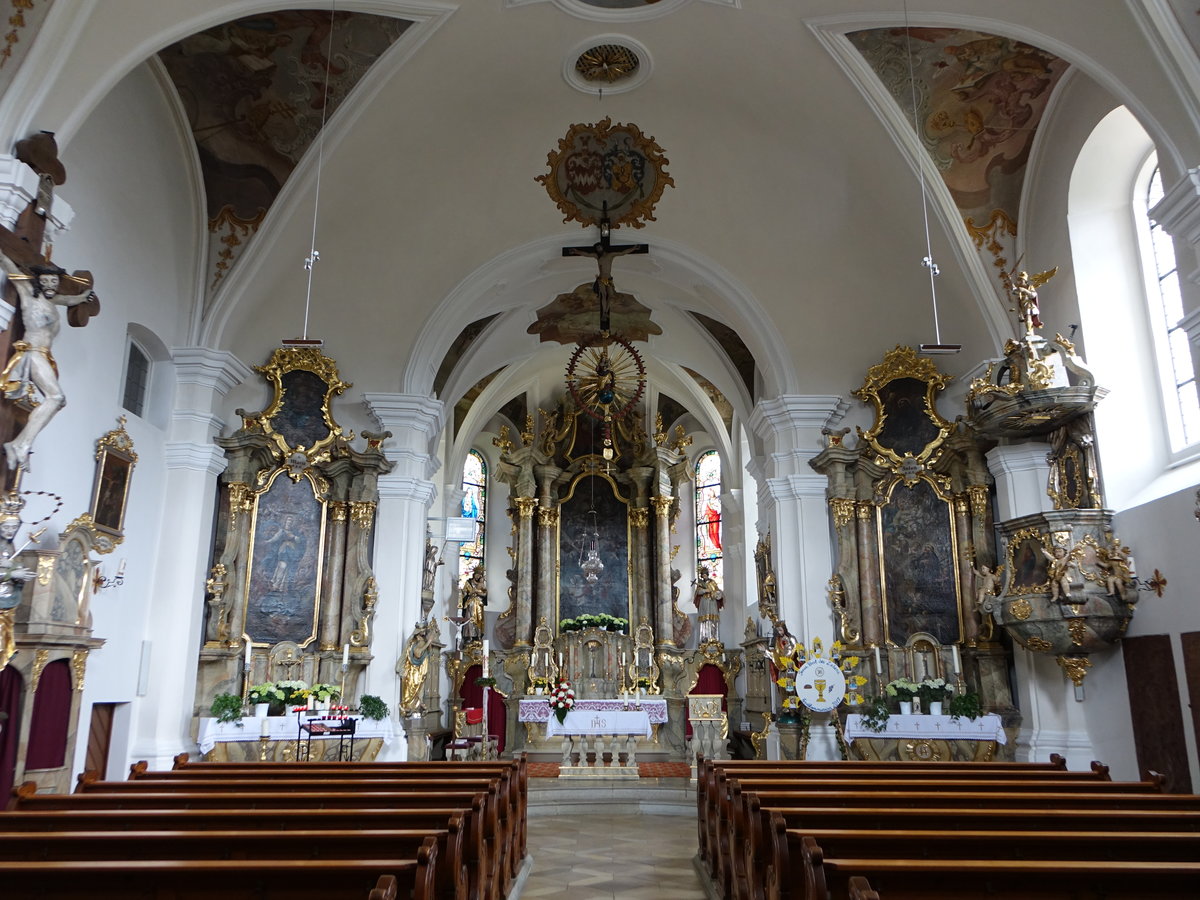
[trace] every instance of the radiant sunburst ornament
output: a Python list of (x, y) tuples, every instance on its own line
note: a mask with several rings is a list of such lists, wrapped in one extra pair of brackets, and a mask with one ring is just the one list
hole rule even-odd
[(639, 60), (636, 54), (627, 47), (616, 44), (604, 44), (590, 48), (582, 53), (576, 61), (575, 68), (581, 77), (590, 82), (604, 82), (610, 84), (633, 75), (639, 67)]
[(581, 410), (603, 424), (603, 455), (607, 460), (613, 458), (611, 424), (631, 412), (644, 394), (646, 383), (644, 362), (630, 343), (623, 338), (602, 332), (580, 342), (572, 354), (566, 369), (566, 383), (570, 393)]

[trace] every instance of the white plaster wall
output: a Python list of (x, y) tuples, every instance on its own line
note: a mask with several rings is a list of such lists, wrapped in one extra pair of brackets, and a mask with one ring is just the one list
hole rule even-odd
[[(89, 509), (93, 485), (95, 440), (115, 426), (119, 415), (128, 323), (139, 323), (168, 345), (182, 342), (186, 334), (197, 235), (191, 225), (202, 218), (194, 206), (180, 141), (154, 79), (143, 66), (122, 81), (104, 101), (67, 148), (61, 148), (69, 179), (57, 191), (76, 211), (73, 228), (54, 247), (54, 259), (68, 269), (91, 269), (103, 308), (82, 330), (64, 325), (54, 347), (68, 404), (40, 435), (23, 488), (59, 493), (65, 502), (51, 528), (58, 531)], [(131, 414), (127, 426), (139, 458), (131, 481), (124, 542), (101, 562), (110, 577), (123, 557), (128, 560), (124, 586), (101, 592), (93, 601), (94, 633), (108, 642), (89, 657), (75, 766), (82, 766), (92, 702), (131, 703), (136, 716), (136, 690), (142, 640), (154, 640), (144, 629), (150, 604), (174, 603), (174, 598), (151, 595), (159, 542), (170, 539), (170, 520), (190, 511), (162, 509), (164, 429)], [(109, 756), (115, 767), (121, 765), (134, 716), (119, 715)], [(155, 366), (151, 390), (171, 396), (174, 387), (169, 366)], [(178, 665), (168, 653), (156, 652), (151, 666)], [(27, 517), (39, 515), (31, 502)], [(184, 607), (180, 616), (200, 614)]]

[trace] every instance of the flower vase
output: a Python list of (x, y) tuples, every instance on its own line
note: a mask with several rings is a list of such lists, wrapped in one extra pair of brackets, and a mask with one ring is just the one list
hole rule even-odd
[(540, 686), (534, 688), (534, 694), (537, 696), (542, 696), (544, 693), (544, 688)]
[(262, 718), (267, 716), (270, 708), (270, 703), (256, 703), (254, 706), (254, 714), (256, 718)]
[(913, 704), (911, 700), (906, 701), (898, 701), (899, 709), (899, 713), (902, 715), (912, 715), (913, 711)]
[(930, 701), (928, 704), (928, 714), (931, 715), (939, 716), (943, 715), (943, 701)]

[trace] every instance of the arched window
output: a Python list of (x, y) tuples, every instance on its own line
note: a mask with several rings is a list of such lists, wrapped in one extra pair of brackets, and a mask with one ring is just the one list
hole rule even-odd
[(1144, 186), (1135, 200), (1139, 220), (1142, 224), (1143, 256), (1148, 298), (1167, 416), (1167, 422), (1172, 450), (1177, 451), (1200, 440), (1200, 408), (1188, 336), (1180, 321), (1184, 314), (1173, 242), (1161, 225), (1150, 217), (1150, 212), (1164, 197), (1161, 173), (1153, 154), (1143, 170)]
[(721, 462), (717, 451), (711, 450), (700, 455), (695, 466), (696, 567), (706, 566), (711, 576), (723, 588), (723, 562), (721, 527)]
[(475, 519), (476, 524), (474, 541), (461, 544), (460, 555), (459, 582), (461, 587), (477, 566), (483, 565), (485, 556), (485, 533), (487, 490), (487, 465), (482, 455), (476, 450), (470, 450), (464, 465), (462, 487), (464, 493), (461, 513), (463, 517)]

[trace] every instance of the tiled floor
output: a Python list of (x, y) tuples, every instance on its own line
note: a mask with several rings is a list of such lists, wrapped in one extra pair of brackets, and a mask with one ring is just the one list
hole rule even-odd
[(601, 809), (588, 816), (529, 816), (529, 847), (533, 865), (520, 900), (536, 898), (566, 898), (578, 900), (703, 900), (706, 896), (692, 862), (697, 850), (697, 830), (695, 816), (613, 815)]

